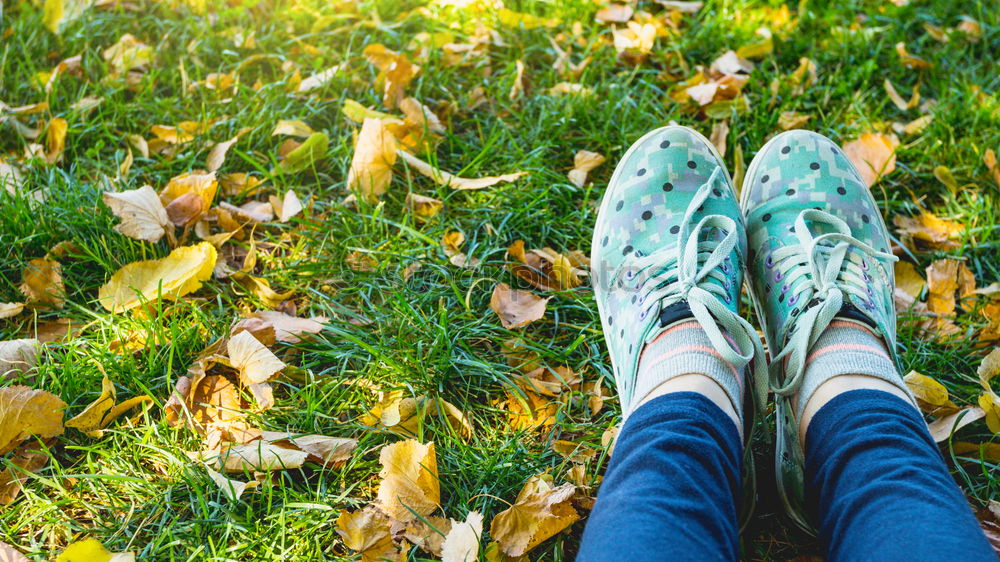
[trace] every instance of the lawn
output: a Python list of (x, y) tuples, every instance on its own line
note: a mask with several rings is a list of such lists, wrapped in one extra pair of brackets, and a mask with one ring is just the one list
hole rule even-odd
[[(289, 0), (232, 1), (50, 0), (0, 4), (0, 214), (0, 304), (0, 342), (35, 337), (42, 343), (36, 366), (9, 365), (0, 344), (0, 385), (46, 390), (65, 402), (66, 422), (100, 398), (105, 377), (121, 402), (139, 397), (124, 415), (34, 437), (2, 457), (10, 475), (23, 475), (18, 451), (40, 463), (15, 498), (0, 476), (0, 539), (32, 559), (50, 559), (84, 538), (148, 560), (286, 560), (359, 558), (358, 537), (344, 530), (350, 516), (378, 501), (394, 474), (379, 462), (391, 444), (407, 444), (440, 490), (427, 507), (401, 513), (417, 530), (371, 538), (366, 560), (392, 551), (404, 559), (431, 559), (441, 516), (461, 522), (473, 511), (484, 516), (481, 559), (500, 560), (522, 550), (530, 560), (573, 560), (620, 415), (593, 295), (582, 272), (599, 201), (617, 160), (634, 139), (672, 121), (712, 135), (735, 176), (769, 138), (792, 125), (821, 132), (843, 145), (860, 138), (888, 142), (894, 159), (873, 187), (902, 257), (899, 327), (903, 366), (931, 378), (923, 405), (930, 421), (982, 405), (988, 415), (942, 438), (941, 450), (972, 505), (996, 534), (1000, 491), (999, 402), (976, 371), (1000, 338), (1000, 138), (1000, 12), (991, 0), (799, 1), (631, 2), (631, 11), (596, 0)], [(772, 484), (769, 444), (757, 442), (760, 495), (756, 516), (744, 535), (745, 558), (772, 560), (819, 554), (819, 545), (784, 519)], [(209, 469), (222, 446), (253, 430), (334, 437), (350, 451), (318, 457), (298, 441), (278, 440), (280, 463), (245, 462), (223, 477)], [(540, 494), (572, 488), (558, 533), (489, 532), (533, 475)], [(212, 255), (168, 270), (199, 269), (182, 290), (157, 276), (141, 300), (125, 286), (115, 307), (102, 287), (129, 263), (164, 258), (183, 245)], [(148, 187), (169, 218), (143, 240), (124, 234), (104, 194)], [(361, 159), (355, 152), (391, 139), (432, 168), (471, 178), (527, 172), (481, 189), (460, 189), (420, 172), (421, 163), (399, 157), (388, 180), (383, 154)], [(490, 303), (499, 282), (549, 299), (540, 320), (502, 323)], [(753, 62), (728, 86), (703, 99), (688, 88), (719, 80), (709, 66), (731, 49)], [(189, 410), (167, 406), (179, 378), (190, 373), (218, 386), (184, 402), (202, 417), (185, 425)], [(261, 310), (319, 320), (299, 337), (281, 337)], [(607, 157), (580, 182), (567, 177), (581, 149)], [(0, 422), (12, 424), (18, 401), (0, 399)], [(241, 318), (253, 357), (234, 347)], [(543, 272), (517, 267), (517, 240), (530, 251), (522, 258)], [(255, 379), (258, 365), (273, 359), (281, 363)], [(238, 498), (230, 482), (251, 483)]]

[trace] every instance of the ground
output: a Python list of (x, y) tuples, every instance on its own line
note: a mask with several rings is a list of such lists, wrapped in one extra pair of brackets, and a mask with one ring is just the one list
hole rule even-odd
[[(24, 302), (19, 286), (29, 261), (50, 254), (61, 263), (66, 293), (62, 309), (37, 303), (0, 323), (0, 340), (36, 337), (47, 341), (36, 368), (3, 381), (48, 390), (68, 403), (67, 420), (97, 398), (106, 374), (122, 399), (147, 394), (154, 401), (111, 423), (99, 439), (70, 428), (47, 448), (49, 459), (12, 504), (0, 507), (0, 539), (37, 560), (54, 555), (75, 539), (94, 537), (112, 551), (133, 551), (142, 559), (266, 560), (351, 558), (336, 528), (339, 514), (369, 504), (379, 483), (379, 448), (403, 438), (361, 418), (380, 400), (372, 388), (443, 399), (464, 412), (474, 426), (470, 436), (454, 429), (444, 416), (427, 415), (416, 429), (416, 440), (435, 443), (443, 513), (461, 521), (471, 509), (491, 518), (510, 504), (529, 477), (549, 470), (557, 484), (568, 481), (573, 462), (553, 449), (553, 441), (571, 441), (599, 452), (586, 463), (585, 483), (594, 484), (608, 462), (601, 436), (621, 419), (613, 398), (593, 413), (580, 386), (563, 394), (554, 418), (537, 428), (514, 428), (504, 398), (524, 399), (500, 344), (521, 337), (540, 365), (569, 367), (586, 381), (613, 384), (592, 293), (586, 286), (542, 292), (511, 274), (508, 245), (588, 253), (597, 206), (618, 157), (647, 130), (675, 121), (708, 134), (726, 118), (725, 160), (735, 172), (780, 128), (782, 113), (809, 115), (805, 126), (844, 144), (867, 132), (898, 136), (895, 168), (872, 188), (889, 222), (927, 212), (965, 226), (943, 244), (901, 240), (896, 252), (920, 271), (943, 257), (962, 261), (981, 289), (1000, 279), (1000, 194), (985, 151), (1000, 149), (999, 13), (989, 1), (758, 2), (710, 0), (696, 13), (675, 12), (645, 0), (631, 6), (662, 23), (651, 45), (618, 53), (611, 32), (626, 25), (595, 20), (602, 2), (513, 0), (472, 2), (267, 0), (196, 5), (124, 0), (99, 4), (47, 30), (41, 4), (8, 3), (0, 14), (0, 100), (10, 108), (48, 101), (38, 114), (0, 112), (0, 160), (19, 167), (24, 183), (0, 192), (0, 302)], [(212, 279), (176, 303), (164, 301), (144, 312), (108, 312), (97, 299), (99, 288), (126, 263), (167, 256), (171, 246), (131, 239), (112, 229), (119, 221), (102, 201), (102, 193), (150, 186), (159, 191), (173, 176), (204, 168), (209, 148), (245, 129), (217, 173), (247, 172), (263, 180), (263, 195), (218, 195), (234, 205), (294, 189), (306, 209), (288, 222), (269, 222), (224, 247), (246, 248), (252, 237), (262, 249), (253, 274), (292, 294), (284, 304), (266, 302), (231, 279)], [(321, 334), (272, 348), (292, 369), (275, 382), (275, 407), (250, 416), (256, 428), (359, 439), (355, 454), (344, 465), (275, 471), (272, 481), (231, 502), (187, 452), (202, 450), (201, 435), (166, 421), (163, 408), (177, 380), (206, 346), (226, 334), (235, 319), (268, 306), (331, 319)], [(452, 190), (397, 162), (393, 180), (378, 201), (344, 202), (359, 124), (341, 112), (346, 99), (392, 114), (364, 48), (375, 42), (406, 55), (422, 68), (404, 91), (437, 113), (446, 125), (436, 145), (421, 145), (416, 156), (467, 178), (527, 171), (524, 177), (476, 191)], [(957, 407), (974, 406), (982, 390), (976, 371), (989, 346), (989, 291), (962, 300), (950, 334), (927, 334), (920, 318), (900, 312), (902, 365), (942, 382)], [(744, 541), (746, 559), (783, 559), (820, 553), (818, 545), (782, 519), (768, 472), (767, 443), (760, 441), (760, 506)], [(679, 85), (728, 51), (761, 42), (760, 27), (771, 29), (773, 51), (751, 54), (754, 67), (736, 103), (697, 105)], [(953, 474), (977, 510), (1000, 497), (997, 454), (956, 448), (954, 443), (991, 443), (993, 432), (980, 420), (941, 445)], [(300, 120), (328, 136), (329, 144), (299, 173), (275, 173), (285, 136), (271, 134), (279, 120)], [(551, 298), (542, 320), (506, 330), (490, 307), (491, 291), (498, 281)], [(43, 130), (59, 117), (69, 124), (61, 159), (24, 158), (31, 142), (11, 121)], [(152, 48), (151, 62), (118, 75), (101, 53), (128, 33)], [(154, 139), (153, 126), (208, 122), (188, 141), (143, 156), (129, 135)], [(529, 559), (572, 560), (584, 525), (582, 520), (530, 551)], [(580, 187), (566, 178), (579, 149), (607, 156)], [(451, 264), (440, 240), (455, 229), (465, 234), (461, 251), (482, 262), (472, 269)], [(463, 65), (449, 65), (442, 42), (462, 44), (481, 37), (480, 54)], [(423, 221), (405, 204), (408, 192), (440, 199), (444, 210)], [(73, 55), (82, 55), (79, 68), (43, 86), (38, 77)], [(299, 80), (339, 64), (331, 78), (314, 91), (295, 93)], [(885, 93), (887, 79), (906, 100), (917, 85), (921, 98), (913, 108), (898, 108)], [(575, 64), (592, 57), (579, 74), (555, 69), (556, 44)], [(238, 78), (233, 90), (205, 87), (211, 72)], [(562, 94), (549, 89), (564, 81), (590, 91)], [(69, 335), (50, 333), (57, 318), (73, 322)], [(588, 488), (580, 487), (576, 507), (585, 519)], [(73, 105), (87, 97), (104, 98), (91, 110)], [(924, 128), (899, 128), (925, 115)], [(897, 44), (926, 63), (904, 59)], [(134, 347), (121, 343), (141, 333)]]

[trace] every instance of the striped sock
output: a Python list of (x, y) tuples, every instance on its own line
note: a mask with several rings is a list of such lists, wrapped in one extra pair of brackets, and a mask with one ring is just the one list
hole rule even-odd
[(694, 320), (684, 319), (668, 327), (644, 348), (639, 360), (636, 385), (631, 404), (626, 406), (626, 416), (652, 391), (662, 383), (675, 377), (688, 374), (704, 374), (719, 383), (729, 397), (738, 415), (742, 420), (743, 368), (737, 368), (724, 360), (714, 348), (701, 326)]
[(807, 403), (814, 392), (821, 384), (834, 377), (842, 375), (866, 375), (884, 380), (910, 394), (881, 338), (876, 335), (869, 326), (856, 321), (836, 317), (812, 347), (806, 361), (806, 366), (796, 405), (796, 418), (800, 419)]

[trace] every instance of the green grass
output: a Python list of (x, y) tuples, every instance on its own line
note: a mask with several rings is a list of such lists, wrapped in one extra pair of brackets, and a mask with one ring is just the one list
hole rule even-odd
[[(451, 30), (459, 41), (473, 32), (476, 18), (467, 11), (421, 2), (362, 1), (355, 13), (328, 2), (247, 2), (240, 8), (220, 4), (212, 17), (165, 4), (143, 2), (110, 9), (91, 9), (56, 37), (41, 26), (41, 9), (25, 2), (7, 6), (0, 21), (0, 99), (11, 107), (49, 100), (49, 116), (65, 117), (70, 125), (64, 161), (54, 168), (37, 162), (23, 167), (29, 188), (45, 191), (45, 204), (0, 192), (0, 302), (18, 300), (23, 266), (66, 239), (76, 247), (62, 260), (69, 304), (61, 311), (37, 310), (0, 323), (0, 340), (26, 336), (37, 322), (67, 316), (84, 329), (65, 341), (48, 344), (36, 373), (13, 380), (49, 390), (65, 399), (73, 416), (98, 395), (102, 373), (112, 378), (121, 399), (147, 393), (158, 402), (133, 420), (121, 419), (99, 440), (70, 429), (51, 450), (52, 460), (26, 487), (17, 503), (0, 509), (0, 539), (41, 560), (79, 537), (94, 536), (114, 551), (134, 550), (145, 560), (276, 560), (350, 557), (334, 529), (338, 513), (368, 503), (378, 482), (377, 448), (399, 437), (360, 425), (358, 417), (376, 402), (370, 390), (343, 382), (360, 377), (413, 395), (441, 396), (469, 414), (476, 428), (473, 438), (459, 437), (444, 420), (429, 418), (418, 438), (436, 442), (444, 510), (456, 520), (475, 509), (491, 517), (513, 500), (527, 477), (549, 469), (560, 479), (569, 466), (549, 448), (552, 440), (571, 439), (600, 449), (601, 434), (620, 419), (615, 401), (593, 418), (578, 396), (563, 408), (551, 431), (509, 431), (504, 413), (492, 404), (509, 386), (511, 371), (499, 350), (502, 340), (521, 335), (548, 366), (568, 365), (591, 381), (611, 375), (590, 290), (556, 294), (545, 319), (522, 330), (505, 331), (487, 306), (494, 281), (517, 283), (505, 267), (505, 246), (519, 238), (529, 246), (588, 252), (597, 205), (617, 159), (642, 133), (673, 120), (708, 133), (712, 123), (665, 99), (675, 81), (730, 49), (749, 43), (778, 2), (709, 1), (699, 14), (683, 18), (678, 34), (659, 38), (650, 60), (637, 67), (616, 61), (608, 27), (593, 21), (594, 3), (568, 0), (508, 2), (506, 7), (563, 21), (553, 29), (505, 29), (488, 16), (505, 41), (474, 67), (448, 68), (434, 49), (407, 93), (436, 108), (453, 108), (435, 159), (442, 168), (470, 177), (528, 170), (529, 177), (478, 192), (451, 191), (397, 165), (394, 183), (378, 205), (342, 206), (356, 126), (339, 112), (344, 98), (382, 109), (374, 71), (360, 53), (371, 42), (404, 51), (417, 33)], [(331, 138), (326, 157), (308, 172), (267, 178), (268, 193), (294, 188), (313, 208), (290, 224), (268, 226), (261, 235), (278, 249), (261, 259), (262, 273), (277, 289), (294, 289), (300, 313), (328, 315), (334, 320), (320, 338), (280, 352), (307, 374), (278, 384), (277, 406), (257, 420), (267, 429), (357, 437), (358, 453), (342, 469), (277, 471), (272, 484), (230, 503), (185, 451), (199, 450), (199, 438), (164, 422), (161, 405), (199, 351), (260, 302), (227, 280), (217, 280), (155, 319), (108, 314), (96, 301), (97, 289), (125, 263), (166, 255), (167, 245), (135, 242), (111, 230), (116, 220), (99, 197), (125, 157), (129, 134), (150, 137), (150, 126), (217, 118), (213, 128), (170, 158), (138, 156), (122, 188), (161, 187), (174, 175), (204, 166), (205, 140), (223, 141), (250, 126), (221, 171), (268, 174), (282, 139), (270, 135), (278, 119), (302, 119)], [(904, 96), (918, 82), (923, 100), (935, 100), (932, 123), (920, 134), (902, 138), (897, 169), (874, 190), (888, 218), (915, 213), (918, 205), (969, 225), (960, 248), (947, 254), (965, 259), (981, 287), (1000, 279), (1000, 195), (981, 159), (986, 148), (1000, 149), (1000, 81), (994, 54), (1000, 50), (1000, 16), (990, 1), (914, 1), (902, 8), (883, 1), (805, 2), (791, 7), (797, 26), (775, 34), (775, 52), (758, 61), (744, 92), (751, 110), (731, 116), (727, 163), (740, 149), (746, 162), (773, 133), (783, 110), (812, 114), (808, 127), (843, 142), (870, 128), (918, 117), (917, 111), (901, 112), (887, 99), (881, 83), (888, 78)], [(973, 341), (982, 317), (970, 313), (959, 320), (963, 336), (935, 344), (921, 340), (905, 318), (899, 331), (904, 365), (943, 381), (958, 404), (972, 403), (979, 392), (974, 373), (984, 350)], [(745, 538), (746, 558), (780, 559), (819, 552), (819, 546), (784, 522), (769, 473), (771, 462), (761, 442), (759, 511)], [(109, 79), (100, 52), (128, 32), (154, 46), (157, 61), (134, 89)], [(595, 95), (554, 97), (544, 91), (559, 81), (548, 35), (567, 34), (577, 19), (584, 30), (571, 60), (594, 57), (578, 80)], [(974, 506), (1000, 497), (997, 464), (944, 452)], [(230, 101), (183, 86), (214, 72), (232, 72), (249, 56), (261, 52), (280, 58), (241, 72), (241, 86)], [(289, 96), (280, 61), (293, 61), (304, 76), (342, 62), (348, 66), (314, 97)], [(785, 81), (805, 56), (817, 63), (818, 82), (799, 97), (770, 93), (772, 80)], [(31, 78), (64, 58), (83, 53), (83, 78), (62, 77), (47, 98)], [(475, 272), (451, 267), (437, 241), (453, 228), (466, 233), (465, 252), (484, 261)], [(610, 160), (591, 174), (593, 185), (578, 189), (565, 177), (578, 148), (601, 152)], [(924, 23), (953, 28), (964, 14), (981, 23), (982, 38), (938, 43), (924, 31)], [(583, 522), (532, 551), (531, 559), (573, 559)], [(415, 222), (403, 203), (409, 191), (443, 199), (445, 211), (427, 222)], [(125, 355), (110, 352), (110, 343), (136, 329), (165, 342)], [(0, 158), (18, 160), (27, 142), (0, 124)], [(516, 103), (508, 100), (516, 59), (525, 61), (528, 95)], [(894, 47), (899, 42), (935, 66), (921, 72), (900, 66)], [(237, 48), (221, 33), (232, 26), (256, 31), (256, 48)], [(354, 272), (343, 259), (357, 249), (377, 260), (376, 272)], [(988, 442), (993, 438), (982, 422), (963, 429), (956, 441)], [(933, 177), (935, 166), (947, 166), (963, 188), (953, 194)], [(103, 104), (85, 116), (69, 108), (83, 96), (102, 96)], [(484, 87), (490, 102), (474, 110), (465, 110), (474, 87)], [(412, 262), (423, 264), (407, 283), (400, 274)], [(945, 253), (917, 254), (920, 269)], [(605, 457), (588, 466), (590, 476), (604, 471)], [(654, 2), (641, 1), (640, 7), (659, 14)]]

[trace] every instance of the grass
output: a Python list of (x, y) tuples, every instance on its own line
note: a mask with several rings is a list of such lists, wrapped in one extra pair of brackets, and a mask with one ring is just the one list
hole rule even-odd
[[(874, 190), (888, 218), (913, 214), (921, 207), (968, 225), (958, 250), (917, 254), (919, 269), (946, 255), (966, 260), (980, 287), (1000, 279), (1000, 195), (981, 159), (986, 148), (1000, 149), (1000, 105), (995, 55), (1000, 50), (999, 15), (989, 1), (913, 1), (903, 8), (883, 1), (805, 2), (789, 6), (795, 23), (782, 31), (773, 21), (780, 2), (709, 1), (698, 14), (683, 17), (677, 34), (659, 38), (649, 61), (636, 67), (616, 60), (608, 26), (593, 22), (598, 5), (580, 1), (509, 1), (507, 8), (560, 20), (556, 28), (520, 29), (498, 25), (495, 15), (411, 0), (346, 2), (247, 2), (213, 5), (210, 17), (183, 5), (141, 2), (87, 11), (56, 37), (42, 27), (42, 9), (25, 1), (7, 6), (0, 20), (0, 98), (11, 107), (49, 100), (49, 116), (65, 117), (70, 126), (63, 163), (24, 165), (28, 187), (46, 192), (45, 204), (0, 192), (0, 302), (21, 300), (17, 287), (26, 262), (65, 240), (76, 246), (63, 263), (69, 303), (60, 311), (36, 310), (0, 323), (0, 340), (25, 337), (46, 321), (70, 317), (77, 329), (71, 337), (48, 344), (37, 372), (12, 379), (62, 396), (73, 416), (98, 395), (102, 374), (111, 377), (121, 398), (149, 393), (158, 403), (93, 440), (72, 429), (51, 449), (52, 460), (26, 487), (15, 504), (0, 508), (0, 539), (41, 560), (79, 537), (96, 537), (110, 549), (154, 560), (262, 560), (350, 558), (334, 528), (338, 512), (362, 506), (373, 497), (379, 468), (376, 449), (399, 438), (357, 421), (376, 399), (353, 379), (446, 399), (470, 415), (477, 431), (466, 440), (435, 416), (426, 420), (417, 438), (436, 442), (445, 514), (457, 519), (476, 509), (490, 518), (514, 499), (527, 477), (549, 469), (560, 479), (570, 465), (549, 447), (554, 439), (570, 439), (600, 449), (602, 433), (620, 419), (616, 402), (592, 417), (578, 395), (560, 410), (557, 424), (545, 431), (511, 431), (495, 402), (509, 386), (511, 371), (499, 350), (502, 340), (521, 335), (546, 365), (568, 365), (591, 381), (611, 375), (590, 290), (557, 293), (544, 320), (521, 330), (505, 331), (487, 306), (494, 282), (517, 283), (505, 267), (505, 246), (519, 238), (529, 246), (587, 252), (597, 207), (616, 158), (644, 132), (673, 120), (708, 133), (713, 123), (664, 98), (676, 82), (730, 49), (749, 43), (762, 24), (776, 29), (775, 52), (758, 61), (744, 92), (751, 110), (731, 116), (727, 163), (740, 151), (746, 162), (777, 129), (783, 111), (809, 113), (809, 127), (843, 143), (867, 129), (918, 117), (917, 111), (901, 112), (886, 98), (881, 82), (889, 79), (904, 96), (917, 83), (924, 100), (934, 100), (933, 121), (922, 133), (902, 138), (897, 169)], [(251, 129), (232, 150), (222, 172), (254, 172), (267, 178), (269, 193), (292, 189), (313, 199), (309, 213), (260, 233), (277, 248), (262, 259), (262, 272), (276, 288), (295, 290), (299, 313), (328, 315), (333, 321), (320, 338), (281, 350), (288, 362), (305, 370), (300, 378), (280, 383), (276, 408), (259, 416), (261, 428), (359, 438), (359, 453), (341, 469), (276, 471), (271, 484), (230, 503), (186, 452), (200, 449), (199, 438), (165, 423), (160, 406), (198, 352), (224, 332), (239, 314), (262, 306), (254, 296), (226, 280), (214, 280), (185, 302), (166, 304), (155, 318), (108, 314), (96, 301), (97, 290), (121, 265), (167, 254), (167, 246), (130, 240), (111, 230), (117, 221), (100, 200), (126, 154), (126, 135), (150, 136), (150, 126), (216, 119), (210, 130), (169, 158), (138, 158), (119, 189), (164, 185), (171, 176), (204, 166), (205, 140), (224, 141), (246, 126)], [(407, 93), (449, 115), (449, 126), (434, 156), (441, 167), (470, 177), (528, 170), (525, 179), (477, 192), (452, 191), (418, 175), (399, 173), (379, 205), (342, 206), (356, 127), (339, 110), (347, 97), (381, 109), (375, 73), (360, 53), (371, 42), (406, 51), (419, 32), (453, 31), (461, 42), (481, 19), (505, 40), (473, 67), (449, 68), (433, 48)], [(970, 313), (959, 320), (963, 334), (943, 342), (924, 342), (908, 319), (900, 320), (903, 364), (944, 382), (958, 404), (973, 403), (979, 392), (974, 372), (984, 351), (973, 336), (985, 321)], [(819, 546), (784, 522), (768, 472), (770, 461), (761, 443), (761, 498), (755, 523), (744, 536), (746, 558), (782, 559), (819, 552)], [(269, 176), (281, 139), (270, 134), (279, 119), (302, 119), (331, 138), (329, 151), (314, 169), (295, 175)], [(99, 52), (129, 32), (155, 48), (155, 63), (134, 88), (110, 79)], [(1000, 497), (996, 461), (954, 454), (945, 447), (951, 468), (975, 506)], [(544, 90), (563, 80), (554, 70), (550, 35), (566, 47), (575, 21), (583, 22), (572, 62), (594, 57), (577, 81), (595, 92), (590, 96), (549, 96)], [(342, 62), (347, 67), (315, 96), (290, 96), (281, 63), (291, 61), (307, 75)], [(232, 100), (185, 86), (214, 72), (233, 72), (249, 56), (261, 52), (277, 60), (245, 67)], [(450, 266), (438, 240), (454, 228), (466, 233), (465, 252), (484, 261), (474, 272)], [(576, 188), (565, 177), (579, 148), (605, 153), (610, 161), (591, 173), (592, 185)], [(32, 78), (64, 58), (83, 53), (82, 78), (62, 77), (47, 97)], [(773, 80), (785, 85), (803, 56), (816, 62), (819, 79), (800, 96), (770, 92)], [(572, 560), (583, 522), (532, 551), (531, 559)], [(444, 200), (444, 212), (426, 222), (415, 222), (403, 203), (408, 191)], [(947, 44), (932, 39), (923, 26), (955, 27), (964, 15), (981, 23), (978, 43), (955, 34)], [(111, 352), (112, 342), (138, 330), (163, 343), (124, 354)], [(24, 153), (26, 140), (0, 124), (0, 156), (15, 161)], [(900, 42), (935, 66), (922, 72), (901, 66), (894, 48)], [(528, 95), (515, 103), (508, 99), (517, 59), (525, 62)], [(343, 260), (356, 250), (375, 258), (374, 272), (355, 272)], [(981, 422), (962, 430), (957, 440), (988, 443), (994, 438)], [(256, 48), (236, 47), (226, 36), (232, 28), (255, 33)], [(962, 188), (953, 192), (933, 177), (935, 166), (948, 167)], [(84, 95), (105, 98), (89, 115), (69, 108)], [(483, 87), (488, 104), (468, 110), (471, 90)], [(423, 265), (407, 283), (400, 274), (412, 262)], [(592, 476), (604, 470), (603, 455), (587, 468)], [(654, 3), (642, 1), (638, 7), (660, 13)]]

